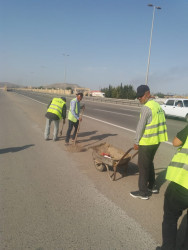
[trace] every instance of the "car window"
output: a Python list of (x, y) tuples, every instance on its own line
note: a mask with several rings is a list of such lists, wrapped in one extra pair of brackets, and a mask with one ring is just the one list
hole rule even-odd
[(184, 100), (184, 106), (187, 107), (188, 107), (188, 100)]
[(174, 104), (174, 100), (168, 100), (166, 103), (166, 105), (173, 106)]
[(183, 107), (183, 102), (181, 100), (177, 100), (176, 102), (175, 100), (175, 106), (179, 107)]

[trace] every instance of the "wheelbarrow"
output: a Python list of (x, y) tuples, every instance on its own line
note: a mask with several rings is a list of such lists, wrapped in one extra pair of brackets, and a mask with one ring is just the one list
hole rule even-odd
[[(110, 180), (115, 181), (116, 179), (116, 175), (117, 169), (119, 166), (123, 166), (128, 165), (129, 161), (135, 157), (138, 153), (138, 151), (135, 153), (131, 155), (132, 154), (128, 154), (134, 149), (133, 147), (127, 150), (127, 152), (123, 152), (122, 150), (116, 148), (111, 145), (106, 143), (103, 143), (99, 145), (93, 147), (93, 151), (92, 156), (93, 156), (94, 164), (97, 170), (101, 172), (107, 170)], [(111, 167), (113, 170), (113, 174), (110, 170)]]

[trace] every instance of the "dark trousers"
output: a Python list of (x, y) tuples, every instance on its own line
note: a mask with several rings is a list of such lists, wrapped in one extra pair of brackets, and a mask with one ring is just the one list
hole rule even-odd
[(69, 121), (68, 128), (65, 141), (68, 143), (70, 139), (70, 135), (73, 128), (74, 127), (75, 128), (72, 139), (74, 140), (75, 138), (78, 127), (79, 121), (75, 122), (71, 122), (73, 121), (67, 120)]
[[(177, 222), (183, 211), (184, 210), (188, 208), (188, 190), (181, 186), (173, 182), (171, 182), (168, 186), (166, 192), (165, 191), (164, 208), (164, 213), (162, 227), (162, 231), (163, 243), (161, 249), (164, 250), (175, 250), (176, 248), (177, 225)], [(188, 231), (186, 231), (183, 249), (188, 249), (188, 234), (187, 236)]]
[(155, 175), (154, 166), (153, 162), (155, 154), (159, 146), (159, 144), (155, 144), (157, 145), (153, 145), (145, 146), (139, 145), (138, 158), (139, 176), (138, 184), (139, 190), (142, 195), (148, 195), (148, 188), (152, 189), (155, 183)]

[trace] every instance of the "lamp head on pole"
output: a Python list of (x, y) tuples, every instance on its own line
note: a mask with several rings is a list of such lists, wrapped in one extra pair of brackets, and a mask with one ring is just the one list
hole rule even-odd
[(69, 56), (69, 54), (62, 53), (63, 56)]
[(153, 7), (160, 10), (161, 9), (163, 9), (159, 6), (156, 6), (152, 4), (148, 4), (147, 6), (149, 7)]

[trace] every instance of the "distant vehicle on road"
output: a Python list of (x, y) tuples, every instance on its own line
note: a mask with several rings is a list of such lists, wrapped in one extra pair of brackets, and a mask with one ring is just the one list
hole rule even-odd
[(167, 99), (164, 104), (161, 105), (162, 108), (164, 112), (166, 117), (169, 116), (181, 118), (184, 118), (188, 123), (188, 99), (170, 98), (172, 99)]
[(106, 97), (104, 95), (106, 94), (100, 91), (91, 91), (90, 94), (91, 96), (96, 97)]

